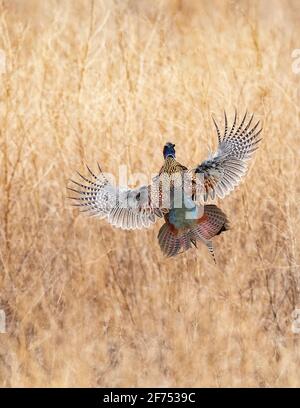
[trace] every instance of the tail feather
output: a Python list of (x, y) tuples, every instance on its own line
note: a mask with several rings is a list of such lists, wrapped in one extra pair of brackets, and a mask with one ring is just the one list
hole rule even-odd
[(179, 238), (177, 236), (173, 230), (172, 232), (171, 226), (167, 223), (165, 223), (161, 228), (158, 235), (159, 244), (163, 253), (167, 256), (169, 257), (174, 256), (180, 251), (181, 246), (181, 242)]
[(213, 258), (215, 264), (216, 264), (216, 260), (214, 252), (213, 245), (211, 241), (207, 241), (206, 244), (207, 247), (209, 251)]
[(205, 205), (204, 209), (204, 213), (202, 217), (198, 220), (197, 225), (192, 227), (193, 233), (197, 239), (209, 240), (215, 236), (220, 234), (225, 231), (229, 230), (229, 222), (224, 212), (215, 205)]
[(229, 229), (229, 222), (225, 214), (215, 205), (205, 205), (203, 216), (200, 219), (196, 220), (196, 223), (189, 227), (180, 228), (176, 228), (171, 224), (169, 222), (167, 217), (165, 223), (161, 228), (158, 235), (158, 239), (161, 250), (166, 256), (171, 257), (176, 255), (180, 252), (183, 252), (189, 249), (194, 245), (196, 247), (196, 242), (200, 240), (205, 243), (215, 262), (216, 263), (213, 247), (211, 240), (214, 236), (218, 235)]

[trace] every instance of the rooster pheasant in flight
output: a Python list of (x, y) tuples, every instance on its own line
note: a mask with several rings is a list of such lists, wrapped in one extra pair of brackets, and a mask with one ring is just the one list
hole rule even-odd
[(164, 223), (160, 229), (158, 239), (161, 250), (168, 257), (174, 256), (189, 249), (193, 246), (197, 247), (197, 241), (201, 241), (207, 246), (215, 261), (212, 238), (229, 229), (229, 222), (226, 215), (215, 204), (207, 204), (208, 199), (218, 197), (222, 199), (236, 187), (247, 170), (248, 161), (257, 148), (260, 140), (259, 135), (262, 130), (258, 122), (252, 126), (253, 115), (248, 119), (247, 111), (242, 120), (238, 124), (236, 111), (232, 126), (228, 127), (227, 115), (224, 111), (224, 132), (222, 136), (219, 126), (213, 118), (218, 138), (218, 147), (216, 152), (197, 166), (189, 170), (176, 160), (174, 143), (167, 143), (164, 147), (163, 152), (164, 162), (158, 174), (149, 185), (144, 186), (134, 189), (123, 188), (113, 185), (103, 173), (99, 166), (99, 174), (95, 175), (87, 166), (91, 178), (78, 174), (82, 178), (81, 182), (70, 180), (76, 186), (68, 188), (77, 195), (70, 198), (76, 201), (74, 205), (100, 218), (104, 218), (113, 226), (128, 230), (146, 228), (152, 225), (159, 218), (164, 217)]

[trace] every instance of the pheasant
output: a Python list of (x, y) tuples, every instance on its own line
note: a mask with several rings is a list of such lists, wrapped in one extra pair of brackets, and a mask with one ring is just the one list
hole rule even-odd
[(76, 186), (67, 188), (77, 195), (70, 197), (80, 209), (100, 218), (104, 218), (113, 226), (128, 230), (147, 228), (156, 222), (158, 218), (164, 218), (164, 223), (158, 232), (158, 241), (163, 254), (168, 257), (172, 257), (193, 247), (197, 247), (197, 241), (204, 242), (216, 263), (212, 238), (228, 230), (229, 222), (224, 212), (214, 204), (207, 204), (209, 198), (213, 200), (217, 197), (222, 199), (234, 189), (246, 173), (249, 161), (261, 140), (259, 136), (262, 130), (258, 122), (252, 127), (253, 115), (248, 119), (247, 111), (238, 125), (236, 111), (232, 126), (228, 127), (227, 114), (224, 111), (224, 131), (222, 136), (217, 122), (213, 119), (218, 139), (218, 147), (216, 151), (194, 168), (189, 169), (176, 160), (175, 144), (170, 142), (166, 143), (163, 149), (164, 162), (158, 174), (149, 185), (145, 185), (135, 189), (122, 188), (111, 183), (98, 165), (99, 174), (95, 175), (88, 166), (89, 178), (78, 173), (82, 181), (69, 180)]

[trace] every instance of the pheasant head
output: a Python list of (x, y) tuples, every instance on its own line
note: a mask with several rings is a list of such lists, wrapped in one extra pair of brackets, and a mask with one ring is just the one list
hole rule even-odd
[(175, 159), (175, 144), (174, 144), (170, 142), (166, 143), (164, 147), (163, 152), (164, 159), (170, 157)]

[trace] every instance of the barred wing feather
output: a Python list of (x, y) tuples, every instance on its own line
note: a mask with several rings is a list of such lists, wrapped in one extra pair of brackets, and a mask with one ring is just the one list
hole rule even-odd
[(203, 179), (204, 187), (202, 193), (205, 202), (209, 196), (213, 199), (217, 196), (223, 198), (233, 190), (239, 183), (241, 179), (246, 173), (248, 165), (248, 161), (252, 156), (253, 152), (258, 148), (258, 144), (260, 140), (259, 135), (263, 129), (259, 127), (259, 121), (252, 127), (253, 115), (247, 120), (247, 111), (240, 124), (237, 124), (237, 113), (235, 112), (234, 120), (231, 128), (228, 128), (228, 119), (224, 111), (224, 135), (222, 136), (219, 128), (215, 120), (213, 119), (217, 133), (219, 142), (217, 151), (208, 159), (204, 161), (191, 171), (195, 176), (199, 176)]
[(77, 188), (69, 187), (67, 188), (77, 195), (69, 198), (75, 201), (74, 206), (79, 207), (81, 211), (85, 211), (97, 217), (104, 218), (111, 224), (116, 227), (128, 230), (135, 229), (148, 228), (156, 221), (157, 217), (163, 217), (163, 211), (153, 204), (158, 201), (153, 198), (158, 194), (156, 182), (152, 185), (140, 187), (136, 189), (127, 189), (114, 186), (102, 172), (99, 166), (99, 174), (96, 175), (87, 167), (91, 177), (88, 178), (78, 173), (83, 182), (71, 181)]

